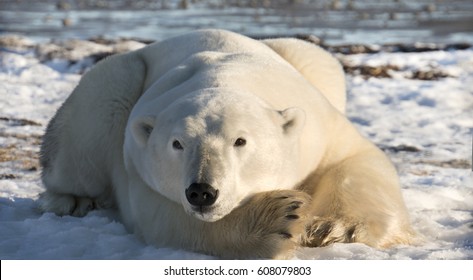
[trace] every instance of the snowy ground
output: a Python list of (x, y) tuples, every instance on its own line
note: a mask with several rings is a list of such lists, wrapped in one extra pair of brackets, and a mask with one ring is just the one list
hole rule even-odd
[[(339, 55), (352, 74), (348, 75), (349, 95), (348, 115), (361, 131), (389, 154), (399, 171), (403, 187), (403, 192), (414, 226), (423, 240), (418, 246), (403, 246), (387, 250), (377, 250), (361, 244), (337, 244), (323, 248), (301, 248), (293, 258), (300, 259), (473, 259), (473, 177), (471, 169), (473, 122), (473, 49), (414, 53), (387, 53)], [(39, 178), (38, 153), (41, 136), (49, 119), (79, 81), (81, 73), (100, 56), (141, 47), (142, 43), (130, 42), (104, 45), (82, 41), (69, 41), (65, 43), (38, 45), (25, 39), (15, 40), (0, 37), (0, 42), (9, 47), (0, 48), (0, 259), (211, 259), (212, 257), (185, 251), (148, 246), (126, 231), (112, 211), (94, 211), (83, 218), (59, 217), (49, 213), (41, 215), (36, 208), (36, 199), (43, 188)]]

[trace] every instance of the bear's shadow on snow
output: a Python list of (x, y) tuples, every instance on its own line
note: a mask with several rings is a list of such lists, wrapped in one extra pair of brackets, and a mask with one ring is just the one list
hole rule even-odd
[(30, 198), (26, 198), (14, 197), (8, 198), (0, 197), (0, 219), (3, 221), (13, 221), (31, 219), (35, 219), (39, 218), (42, 214), (37, 207), (36, 200)]
[[(6, 197), (0, 197), (0, 221), (17, 221), (31, 219), (40, 219), (47, 216), (48, 219), (55, 217), (62, 220), (66, 219), (77, 220), (79, 221), (83, 218), (79, 217), (67, 216), (58, 216), (54, 214), (50, 213), (44, 213), (40, 210), (37, 199), (16, 197), (4, 198)], [(101, 209), (92, 211), (85, 217), (93, 217), (106, 218), (112, 222), (117, 222), (121, 224), (121, 222), (118, 215), (114, 209)]]

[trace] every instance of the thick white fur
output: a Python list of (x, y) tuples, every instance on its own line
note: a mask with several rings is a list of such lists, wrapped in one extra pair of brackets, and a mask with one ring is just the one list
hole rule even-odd
[[(296, 245), (321, 246), (335, 242), (362, 242), (377, 247), (410, 242), (411, 232), (395, 169), (383, 153), (359, 134), (345, 116), (345, 88), (343, 72), (339, 64), (331, 55), (314, 45), (293, 39), (255, 40), (223, 30), (204, 30), (173, 38), (127, 54), (110, 57), (86, 74), (48, 126), (41, 152), (45, 190), (40, 201), (43, 210), (62, 214), (84, 215), (91, 209), (116, 205), (126, 226), (152, 244), (194, 250), (229, 258), (282, 257)], [(186, 200), (185, 189), (193, 182), (205, 182), (218, 189), (219, 195), (215, 205), (206, 211), (191, 206)], [(234, 144), (237, 138), (244, 138), (247, 144), (238, 148)], [(183, 149), (176, 149), (172, 144), (178, 140)]]

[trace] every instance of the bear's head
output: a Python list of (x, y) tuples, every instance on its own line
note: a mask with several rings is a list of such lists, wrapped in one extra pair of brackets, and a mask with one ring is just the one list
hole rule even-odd
[(222, 89), (206, 89), (188, 95), (175, 101), (155, 115), (143, 115), (133, 118), (129, 123), (127, 130), (133, 150), (128, 152), (136, 171), (144, 182), (151, 188), (167, 198), (182, 205), (186, 212), (204, 221), (216, 221), (228, 214), (254, 193), (278, 189), (287, 189), (293, 187), (297, 179), (297, 159), (299, 155), (299, 140), (305, 120), (305, 114), (300, 108), (290, 108), (280, 111), (275, 110), (255, 95), (230, 92), (222, 92)]

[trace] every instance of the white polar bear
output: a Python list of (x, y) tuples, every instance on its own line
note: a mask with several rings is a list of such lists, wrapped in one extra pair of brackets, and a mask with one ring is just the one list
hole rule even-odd
[(410, 242), (412, 233), (400, 190), (396, 171), (383, 153), (359, 134), (345, 116), (345, 89), (343, 72), (339, 64), (331, 55), (314, 45), (294, 39), (254, 40), (231, 32), (219, 30), (204, 30), (163, 41), (130, 53), (110, 57), (88, 72), (51, 121), (47, 129), (41, 151), (42, 177), (46, 190), (40, 200), (42, 209), (62, 215), (69, 214), (80, 216), (95, 208), (117, 206), (125, 225), (151, 244), (193, 250), (227, 258), (284, 258), (295, 246), (321, 246), (336, 242), (362, 242), (375, 247), (381, 247)]

